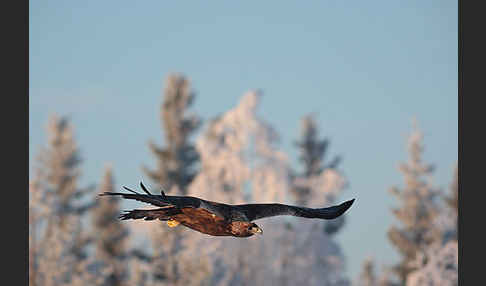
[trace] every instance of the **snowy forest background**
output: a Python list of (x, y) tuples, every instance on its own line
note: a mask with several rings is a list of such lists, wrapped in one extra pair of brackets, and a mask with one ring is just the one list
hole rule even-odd
[[(457, 99), (458, 5), (454, 0), (410, 1), (389, 0), (367, 1), (200, 1), (39, 1), (29, 1), (29, 116), (30, 280), (32, 285), (111, 285), (164, 284), (241, 285), (294, 285), (298, 284), (379, 285), (455, 284), (457, 276), (457, 241), (456, 237), (457, 197), (458, 105)], [(116, 221), (119, 211), (150, 206), (127, 200), (97, 200), (97, 194), (108, 189), (121, 191), (123, 185), (136, 189), (141, 180), (156, 193), (163, 186), (170, 194), (187, 193), (226, 202), (280, 201), (311, 206), (322, 206), (356, 198), (352, 207), (341, 220), (322, 222), (286, 217), (263, 220), (264, 236), (242, 240), (209, 237), (183, 228), (170, 229), (154, 222)]]
[[(397, 207), (391, 209), (390, 216), (396, 217), (396, 223), (384, 234), (400, 255), (400, 262), (380, 268), (372, 257), (363, 261), (360, 276), (348, 277), (345, 272), (348, 254), (335, 235), (347, 226), (346, 221), (353, 216), (353, 207), (341, 218), (330, 221), (305, 220), (291, 217), (280, 217), (264, 220), (260, 224), (266, 233), (262, 236), (245, 239), (211, 237), (182, 227), (169, 229), (165, 223), (138, 221), (120, 221), (116, 218), (122, 209), (122, 202), (116, 198), (97, 198), (98, 193), (117, 190), (114, 182), (132, 187), (139, 182), (128, 182), (114, 176), (114, 169), (127, 167), (105, 163), (105, 170), (92, 185), (84, 186), (79, 183), (83, 172), (83, 162), (94, 159), (83, 156), (76, 140), (84, 134), (78, 132), (68, 116), (53, 114), (46, 120), (47, 141), (38, 151), (32, 168), (29, 192), (29, 285), (419, 285), (457, 285), (458, 253), (457, 225), (458, 179), (457, 167), (450, 170), (449, 186), (439, 187), (433, 182), (434, 164), (423, 159), (425, 144), (418, 122), (412, 125), (406, 142), (407, 158), (398, 169), (404, 180), (382, 192), (384, 196), (393, 196)], [(197, 106), (197, 96), (188, 77), (177, 73), (167, 75), (160, 105), (161, 133), (151, 135), (163, 137), (163, 145), (156, 144), (151, 137), (146, 147), (151, 152), (153, 160), (140, 166), (154, 191), (163, 187), (170, 194), (190, 195), (227, 203), (264, 202), (282, 202), (313, 207), (331, 205), (351, 198), (345, 194), (351, 180), (341, 171), (346, 161), (329, 149), (333, 139), (326, 137), (311, 113), (300, 119), (300, 138), (290, 138), (299, 154), (299, 166), (290, 165), (289, 156), (279, 146), (280, 136), (267, 120), (269, 115), (258, 111), (261, 95), (259, 90), (251, 90), (242, 95), (234, 106), (206, 122), (190, 107)], [(361, 203), (359, 193), (355, 204)]]

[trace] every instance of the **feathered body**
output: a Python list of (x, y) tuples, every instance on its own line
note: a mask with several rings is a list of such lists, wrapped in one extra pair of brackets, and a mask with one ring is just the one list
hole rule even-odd
[(223, 236), (248, 237), (257, 233), (262, 234), (262, 230), (252, 221), (267, 217), (282, 215), (288, 215), (306, 218), (329, 219), (333, 219), (338, 217), (344, 213), (353, 203), (354, 199), (345, 202), (339, 205), (325, 208), (310, 208), (294, 206), (282, 204), (248, 204), (232, 205), (204, 200), (196, 197), (188, 196), (166, 196), (162, 190), (160, 195), (152, 195), (141, 182), (141, 186), (146, 194), (140, 194), (126, 187), (123, 188), (133, 193), (116, 193), (108, 192), (100, 195), (119, 195), (124, 198), (136, 200), (154, 205), (161, 208), (146, 210), (134, 210), (128, 211), (119, 217), (124, 220), (129, 219), (159, 220), (166, 221), (168, 225), (172, 227), (181, 224), (199, 232), (214, 236)]

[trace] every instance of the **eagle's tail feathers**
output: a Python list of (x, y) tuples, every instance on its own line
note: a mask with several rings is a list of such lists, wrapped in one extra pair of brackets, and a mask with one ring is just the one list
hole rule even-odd
[(137, 209), (126, 211), (119, 216), (120, 220), (137, 219), (143, 219), (148, 221), (158, 219), (162, 221), (166, 221), (170, 219), (171, 216), (180, 213), (180, 210), (173, 208), (160, 208), (158, 209), (146, 209), (148, 210), (141, 209)]

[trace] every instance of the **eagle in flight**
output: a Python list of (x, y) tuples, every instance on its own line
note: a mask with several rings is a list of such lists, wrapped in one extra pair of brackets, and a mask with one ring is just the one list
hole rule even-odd
[(268, 217), (283, 215), (288, 215), (305, 218), (332, 219), (339, 217), (353, 204), (354, 199), (345, 202), (339, 205), (323, 208), (309, 208), (275, 203), (265, 204), (248, 204), (232, 205), (221, 203), (213, 202), (190, 196), (173, 196), (165, 195), (162, 189), (161, 195), (154, 195), (149, 192), (142, 183), (139, 184), (146, 194), (138, 193), (126, 187), (122, 187), (132, 193), (105, 192), (99, 196), (121, 196), (126, 199), (131, 199), (151, 204), (160, 207), (155, 209), (135, 209), (121, 214), (119, 218), (123, 220), (132, 219), (157, 220), (166, 221), (169, 227), (174, 227), (180, 224), (192, 229), (209, 235), (216, 236), (250, 237), (255, 234), (263, 234), (262, 229), (252, 221)]

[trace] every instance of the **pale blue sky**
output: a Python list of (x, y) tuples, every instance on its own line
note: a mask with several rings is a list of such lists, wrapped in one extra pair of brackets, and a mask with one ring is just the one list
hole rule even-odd
[(398, 256), (386, 237), (386, 232), (393, 220), (389, 209), (397, 203), (386, 190), (393, 185), (402, 185), (403, 180), (396, 166), (406, 158), (405, 139), (411, 128), (411, 119), (415, 115), (425, 135), (425, 161), (436, 164), (435, 181), (438, 186), (448, 187), (457, 158), (457, 1), (446, 0), (418, 1), (238, 1), (91, 1), (30, 1), (29, 22), (30, 95), (29, 100), (29, 150), (30, 166), (41, 145), (46, 144), (45, 127), (50, 112), (71, 116), (83, 159), (82, 185), (98, 182), (106, 162), (113, 163), (117, 186), (126, 185), (135, 186), (143, 177), (141, 164), (155, 166), (147, 145), (149, 138), (162, 145), (159, 111), (165, 75), (173, 71), (182, 72), (190, 78), (197, 95), (193, 109), (206, 120), (234, 106), (245, 91), (259, 87), (264, 93), (259, 114), (274, 126), (282, 138), (280, 146), (296, 162), (297, 153), (292, 143), (299, 135), (299, 118), (310, 112), (316, 113), (322, 135), (331, 138), (330, 155), (343, 155), (341, 167), (351, 185), (339, 199), (358, 198), (348, 216), (347, 225), (337, 237), (347, 258), (348, 275), (353, 279), (359, 273), (362, 260), (371, 254), (380, 266), (398, 261)]

